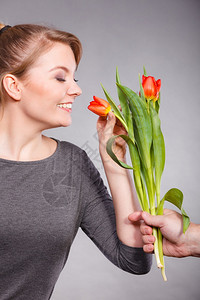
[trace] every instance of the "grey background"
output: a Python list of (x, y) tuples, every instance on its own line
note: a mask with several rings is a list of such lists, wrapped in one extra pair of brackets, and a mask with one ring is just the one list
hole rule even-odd
[[(138, 91), (138, 73), (142, 73), (143, 64), (146, 67), (148, 74), (162, 79), (162, 104), (160, 113), (166, 146), (166, 164), (162, 181), (162, 194), (172, 187), (179, 187), (184, 193), (184, 207), (193, 222), (200, 223), (199, 214), (200, 209), (199, 188), (199, 123), (200, 103), (199, 90), (200, 84), (199, 69), (200, 37), (199, 33), (200, 23), (200, 1), (196, 0), (106, 0), (75, 0), (71, 1), (63, 0), (36, 0), (32, 1), (22, 0), (0, 0), (0, 19), (6, 23), (12, 25), (20, 23), (37, 23), (56, 26), (61, 29), (72, 32), (80, 38), (83, 44), (84, 54), (77, 75), (83, 94), (75, 102), (72, 115), (74, 123), (68, 128), (62, 128), (45, 131), (46, 135), (73, 142), (86, 150), (105, 179), (101, 164), (97, 155), (98, 145), (95, 129), (97, 118), (86, 109), (94, 94), (103, 98), (100, 82), (107, 88), (112, 96), (116, 99), (115, 76), (115, 69), (118, 65), (122, 83)], [(182, 259), (172, 258), (165, 258), (168, 282), (164, 283), (154, 261), (152, 270), (148, 275), (136, 276), (124, 272), (118, 269), (106, 260), (93, 243), (80, 231), (77, 236), (71, 250), (69, 259), (57, 283), (52, 300), (84, 300), (155, 299), (200, 300), (200, 259), (191, 257)]]

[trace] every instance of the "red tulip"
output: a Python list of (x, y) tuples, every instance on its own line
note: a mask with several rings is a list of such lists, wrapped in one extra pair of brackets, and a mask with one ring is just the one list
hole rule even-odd
[(161, 80), (159, 79), (156, 81), (154, 77), (150, 76), (147, 77), (143, 75), (142, 78), (142, 84), (144, 91), (145, 98), (148, 100), (152, 100), (154, 101), (158, 100), (159, 96), (159, 94), (161, 86)]
[(100, 116), (106, 116), (109, 112), (111, 110), (111, 106), (110, 105), (107, 101), (102, 99), (95, 96), (93, 96), (94, 101), (90, 102), (90, 106), (89, 104), (88, 109), (92, 111), (94, 113)]

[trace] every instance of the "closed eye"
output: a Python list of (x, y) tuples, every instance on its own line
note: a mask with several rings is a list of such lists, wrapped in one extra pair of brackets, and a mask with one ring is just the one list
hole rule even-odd
[(57, 81), (61, 82), (65, 82), (66, 80), (62, 78), (56, 78)]

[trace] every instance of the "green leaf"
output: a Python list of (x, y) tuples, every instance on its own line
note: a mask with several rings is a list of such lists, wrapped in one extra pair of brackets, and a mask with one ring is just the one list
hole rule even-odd
[[(117, 88), (118, 96), (122, 110), (123, 115), (125, 119), (128, 129), (127, 131), (130, 138), (133, 142), (134, 143), (135, 143), (134, 138), (134, 134), (132, 118), (132, 114), (129, 107), (126, 97), (119, 88), (117, 85)], [(118, 68), (116, 68), (116, 80), (117, 84), (120, 84), (120, 80), (118, 70)]]
[(160, 199), (160, 187), (161, 177), (164, 169), (165, 161), (165, 148), (164, 139), (160, 126), (160, 120), (158, 115), (156, 111), (153, 106), (153, 103), (150, 103), (150, 113), (152, 126), (153, 146), (154, 163), (155, 173), (155, 181), (156, 189), (157, 201), (159, 205)]
[(134, 128), (135, 138), (141, 158), (143, 162), (143, 163), (147, 169), (151, 168), (150, 150), (152, 142), (152, 128), (150, 115), (148, 114), (147, 109), (145, 104), (137, 94), (127, 87), (117, 84), (118, 88), (119, 87), (126, 97), (129, 104), (130, 109), (132, 113), (133, 121)]
[(107, 152), (112, 159), (120, 166), (126, 169), (132, 169), (134, 168), (130, 166), (119, 160), (115, 154), (114, 153), (112, 149), (113, 144), (116, 138), (118, 137), (122, 137), (124, 135), (116, 135), (112, 137), (108, 140), (106, 147)]
[(145, 184), (143, 176), (140, 176), (141, 178), (142, 187), (143, 191), (143, 201), (144, 205), (142, 206), (144, 206), (143, 210), (148, 212), (149, 214), (150, 210), (149, 212), (149, 207), (148, 200), (146, 192)]
[(156, 99), (155, 105), (155, 109), (158, 114), (159, 114), (160, 106), (160, 94), (159, 92), (159, 97), (157, 101)]
[(160, 202), (157, 208), (157, 215), (163, 215), (164, 203), (165, 199), (163, 196), (163, 198)]
[(146, 100), (144, 95), (144, 91), (141, 80), (140, 73), (139, 75), (139, 82), (140, 88), (141, 98), (144, 102), (145, 104), (146, 102)]
[(115, 103), (111, 98), (107, 91), (106, 90), (103, 86), (101, 83), (101, 87), (102, 86), (104, 92), (107, 99), (107, 100), (111, 106), (116, 117), (120, 120), (127, 132), (128, 132), (128, 128), (125, 120), (124, 117), (120, 111), (118, 107)]
[(144, 65), (143, 68), (143, 72), (145, 77), (147, 77), (147, 75), (146, 70)]
[[(106, 149), (111, 158), (120, 166), (127, 169), (133, 169), (134, 180), (137, 194), (142, 210), (149, 212), (148, 200), (147, 200), (145, 191), (143, 188), (143, 184), (141, 180), (140, 160), (137, 148), (136, 146), (129, 137), (130, 136), (124, 135), (116, 135), (118, 136), (114, 136), (108, 140)], [(112, 150), (112, 146), (114, 142), (117, 137), (120, 137), (124, 139), (128, 145), (132, 164), (132, 167), (120, 161), (113, 152)]]
[(139, 153), (138, 152), (137, 147), (128, 136), (124, 135), (120, 135), (127, 143), (128, 144), (131, 161), (132, 162), (134, 179), (136, 190), (138, 197), (142, 210), (149, 212), (149, 208), (147, 198), (144, 196), (146, 196), (145, 191), (143, 188), (142, 180), (141, 175), (141, 169)]
[(183, 194), (180, 190), (176, 188), (172, 188), (165, 194), (158, 207), (157, 213), (160, 214), (161, 214), (163, 208), (164, 202), (165, 201), (167, 201), (173, 204), (178, 208), (179, 208), (182, 214), (183, 222), (183, 233), (185, 233), (190, 223), (190, 219), (183, 208), (182, 209), (183, 198)]

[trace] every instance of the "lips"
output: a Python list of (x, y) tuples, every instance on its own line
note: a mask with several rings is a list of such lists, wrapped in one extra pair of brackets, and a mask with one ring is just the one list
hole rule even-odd
[(68, 103), (70, 102), (66, 103), (61, 103), (57, 105), (57, 107), (63, 110), (71, 113), (72, 109), (72, 102)]
[(72, 103), (63, 103), (56, 105), (61, 108), (66, 108), (71, 109), (72, 107)]

